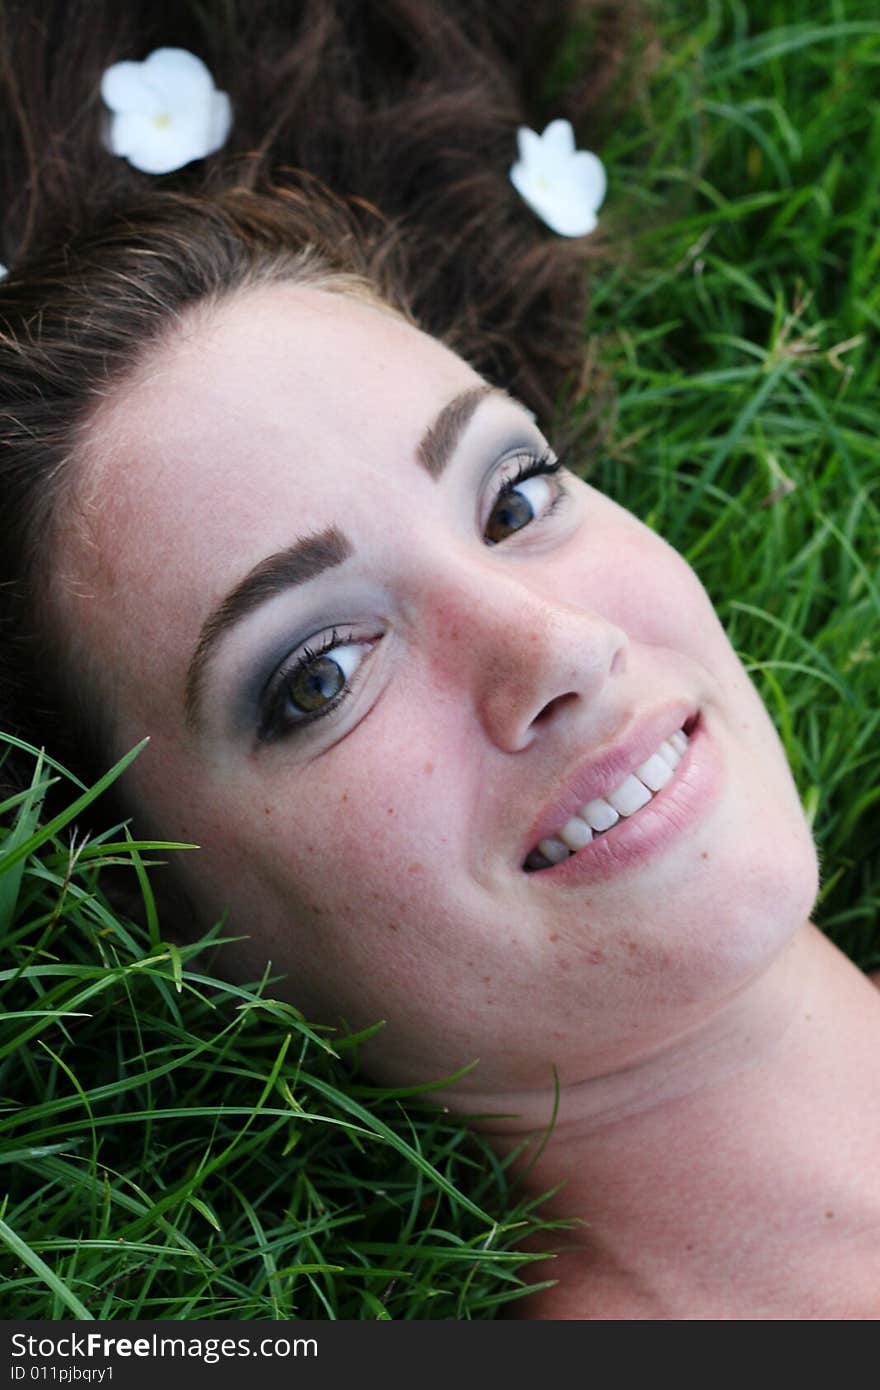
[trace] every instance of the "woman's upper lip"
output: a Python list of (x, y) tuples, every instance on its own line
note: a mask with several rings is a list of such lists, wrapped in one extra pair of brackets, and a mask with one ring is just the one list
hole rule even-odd
[(541, 839), (554, 835), (588, 802), (613, 792), (635, 768), (655, 752), (664, 740), (696, 717), (696, 709), (692, 703), (682, 700), (670, 701), (632, 718), (614, 742), (593, 750), (575, 764), (565, 776), (561, 786), (544, 806), (530, 828), (520, 854), (520, 865)]

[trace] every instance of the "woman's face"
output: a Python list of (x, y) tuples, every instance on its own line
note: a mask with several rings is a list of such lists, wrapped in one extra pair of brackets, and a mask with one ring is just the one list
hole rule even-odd
[[(178, 867), (204, 921), (227, 914), (246, 970), (286, 972), (286, 995), (321, 1020), (387, 1024), (363, 1056), (376, 1075), (400, 1083), (435, 1078), (480, 1059), (459, 1092), (465, 1098), (547, 1088), (555, 1064), (564, 1085), (634, 1060), (745, 984), (807, 918), (817, 888), (814, 850), (776, 733), (692, 570), (663, 540), (612, 501), (553, 465), (541, 432), (525, 409), (485, 385), (460, 359), (395, 316), (340, 295), (278, 284), (242, 294), (184, 328), (94, 420), (76, 514), (59, 567), (62, 614), (84, 660), (96, 667), (117, 753), (149, 733), (151, 742), (129, 774), (128, 794), (164, 836), (200, 844)], [(589, 802), (610, 803), (631, 774), (682, 728), (691, 733), (686, 756), (655, 797), (558, 865), (528, 856)]]

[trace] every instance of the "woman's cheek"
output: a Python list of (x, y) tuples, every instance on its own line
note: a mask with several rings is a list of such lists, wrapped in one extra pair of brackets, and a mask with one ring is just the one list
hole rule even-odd
[(722, 629), (710, 600), (697, 575), (684, 558), (654, 531), (609, 498), (594, 492), (588, 504), (589, 526), (576, 564), (583, 567), (579, 588), (585, 605), (620, 626), (630, 640), (690, 653), (698, 636), (704, 651), (707, 634), (722, 636)]

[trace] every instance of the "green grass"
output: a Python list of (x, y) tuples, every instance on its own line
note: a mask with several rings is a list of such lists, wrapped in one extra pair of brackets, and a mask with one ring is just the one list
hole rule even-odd
[(834, 3), (673, 5), (658, 72), (639, 125), (619, 136), (612, 168), (620, 168), (617, 215), (624, 226), (638, 218), (647, 226), (626, 266), (595, 293), (592, 327), (600, 369), (614, 385), (613, 422), (590, 479), (645, 518), (695, 565), (778, 727), (821, 851), (823, 884), (816, 919), (863, 967), (880, 964), (880, 276), (880, 17), (870, 0)]
[[(591, 478), (669, 538), (696, 566), (779, 728), (822, 853), (823, 883), (816, 919), (862, 967), (880, 966), (880, 453), (878, 321), (880, 317), (880, 17), (872, 0), (696, 5), (678, 0), (662, 7), (662, 49), (650, 90), (605, 152), (612, 187), (602, 226), (627, 239), (627, 262), (596, 287), (589, 331), (603, 408)], [(541, 1214), (520, 1206), (505, 1171), (463, 1126), (415, 1097), (373, 1090), (352, 1077), (358, 1041), (327, 1036), (273, 997), (270, 980), (246, 989), (210, 975), (210, 941), (174, 946), (149, 894), (149, 861), (162, 850), (133, 842), (119, 826), (87, 842), (74, 836), (71, 815), (43, 823), (40, 804), (50, 778), (64, 775), (34, 755), (33, 789), (1, 806), (0, 877), (0, 1270), (4, 1315), (25, 1318), (490, 1318), (520, 1293), (524, 1259), (515, 1247)], [(141, 886), (144, 926), (119, 918), (101, 886), (123, 862)]]
[[(168, 1318), (456, 1318), (488, 1315), (520, 1289), (516, 1274), (526, 1259), (510, 1248), (532, 1225), (531, 1213), (509, 1197), (504, 1170), (464, 1127), (412, 1094), (371, 1089), (351, 1079), (357, 1038), (330, 1041), (263, 985), (246, 989), (212, 977), (202, 963), (221, 930), (187, 946), (162, 940), (145, 867), (162, 846), (132, 841), (120, 827), (78, 844), (57, 817), (40, 828), (38, 812), (52, 772), (36, 755), (32, 788), (3, 807), (12, 828), (3, 846), (3, 968), (0, 972), (0, 1167), (3, 1171), (0, 1240), (5, 1246), (3, 1313), (25, 1317)], [(100, 876), (123, 865), (140, 876), (146, 903), (143, 928), (119, 919), (101, 890)]]

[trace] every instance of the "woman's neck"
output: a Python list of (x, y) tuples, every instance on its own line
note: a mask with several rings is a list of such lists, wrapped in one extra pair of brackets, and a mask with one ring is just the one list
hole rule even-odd
[[(880, 1001), (873, 986), (809, 924), (768, 971), (709, 1022), (644, 1063), (568, 1092), (551, 1139), (521, 1181), (535, 1195), (564, 1184), (544, 1212), (581, 1219), (583, 1225), (555, 1235), (540, 1247), (565, 1252), (532, 1268), (535, 1282), (555, 1277), (560, 1283), (525, 1300), (518, 1314), (531, 1318), (654, 1319), (799, 1319), (880, 1318), (880, 1091), (876, 1074), (880, 1047)], [(508, 1151), (523, 1135), (496, 1135), (499, 1150)]]

